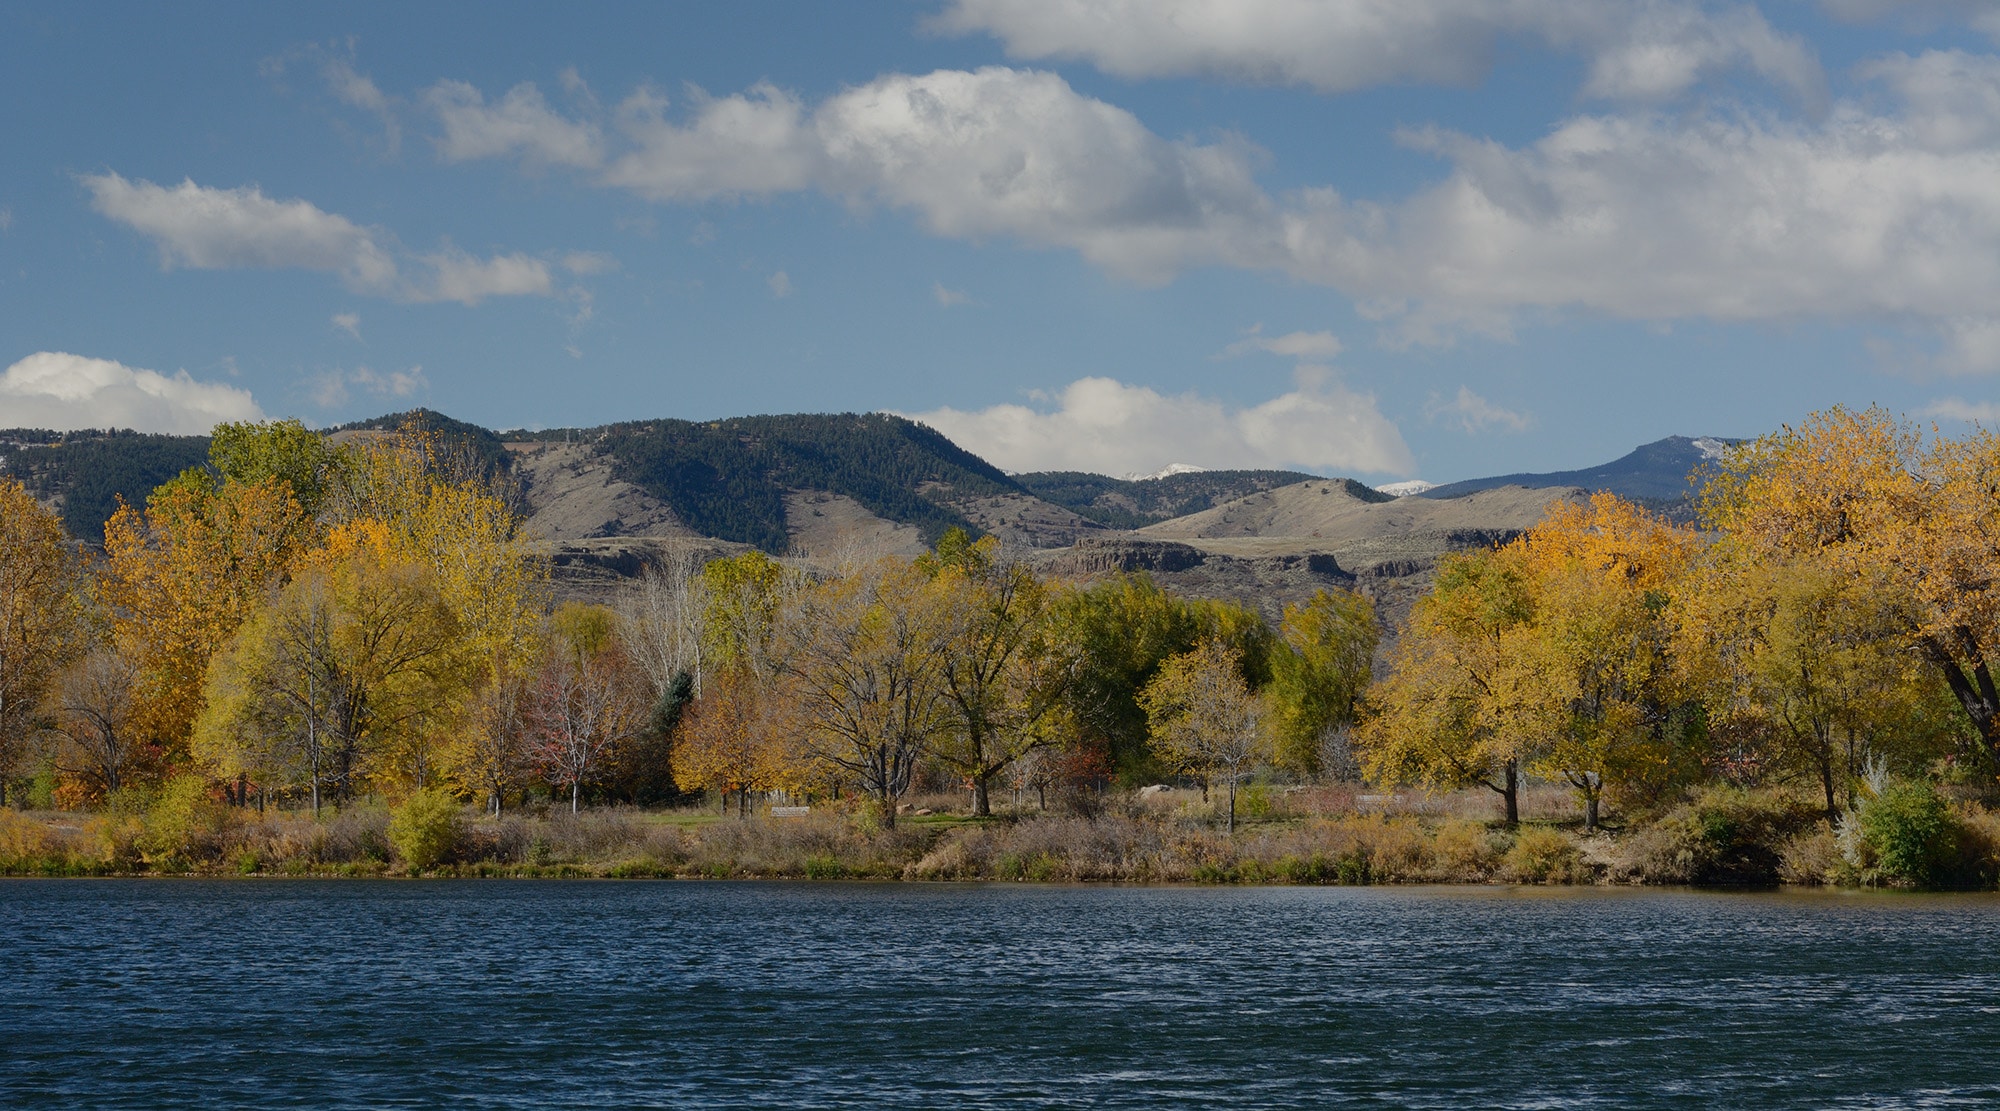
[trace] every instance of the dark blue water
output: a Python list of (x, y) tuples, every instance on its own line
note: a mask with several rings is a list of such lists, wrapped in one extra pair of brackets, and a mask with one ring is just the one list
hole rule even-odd
[(0, 1107), (563, 1107), (816, 1106), (1944, 1107), (2000, 1104), (2000, 901), (1990, 898), (1453, 889), (1183, 889), (604, 882), (0, 881)]

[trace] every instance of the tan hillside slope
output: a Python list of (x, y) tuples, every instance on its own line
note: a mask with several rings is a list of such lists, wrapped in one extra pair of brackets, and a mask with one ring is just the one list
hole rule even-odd
[(1246, 558), (1313, 552), (1335, 553), (1344, 568), (1359, 573), (1382, 563), (1412, 561), (1428, 563), (1445, 551), (1500, 542), (1540, 521), (1551, 501), (1582, 497), (1581, 490), (1504, 487), (1453, 499), (1402, 498), (1384, 502), (1366, 502), (1347, 494), (1337, 482), (1305, 482), (1260, 493), (1139, 530), (1142, 536), (1183, 541), (1209, 551)]

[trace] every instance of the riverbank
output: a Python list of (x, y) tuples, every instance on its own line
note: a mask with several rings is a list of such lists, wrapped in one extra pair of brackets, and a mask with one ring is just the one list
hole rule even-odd
[[(93, 813), (0, 811), (0, 874), (48, 876), (198, 875), (840, 879), (1237, 884), (1850, 884), (1991, 888), (2000, 869), (2000, 817), (1972, 803), (1957, 803), (1944, 830), (1836, 833), (1804, 798), (1780, 792), (1712, 791), (1662, 814), (1589, 833), (1567, 820), (1561, 795), (1531, 796), (1521, 827), (1510, 830), (1481, 815), (1491, 804), (1477, 796), (1371, 796), (1340, 788), (1250, 794), (1239, 830), (1226, 833), (1195, 791), (1100, 796), (1066, 812), (1021, 811), (985, 818), (919, 805), (888, 829), (857, 809), (824, 807), (795, 816), (617, 808), (481, 815), (451, 805), (423, 819), (376, 802), (327, 811), (317, 820), (302, 811), (263, 814), (191, 800), (157, 799), (146, 809)], [(1920, 835), (1933, 844), (1887, 843)]]

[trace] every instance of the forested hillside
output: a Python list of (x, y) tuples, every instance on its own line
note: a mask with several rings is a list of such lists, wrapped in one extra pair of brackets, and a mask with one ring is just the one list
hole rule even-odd
[[(1014, 480), (1034, 495), (1111, 528), (1135, 529), (1192, 513), (1259, 492), (1324, 477), (1299, 472), (1268, 470), (1226, 470), (1185, 473), (1150, 479), (1128, 480), (1084, 472), (1056, 471), (1017, 475)], [(1341, 480), (1351, 495), (1366, 501), (1388, 501), (1391, 497), (1353, 480)]]
[(615, 462), (617, 475), (668, 503), (688, 526), (706, 535), (749, 544), (776, 553), (788, 547), (784, 499), (788, 490), (819, 490), (849, 497), (884, 519), (917, 526), (931, 542), (951, 527), (981, 531), (956, 511), (926, 495), (940, 486), (961, 497), (1019, 493), (1022, 489), (1005, 474), (928, 427), (888, 414), (802, 414), (748, 417), (709, 422), (662, 420), (613, 425), (582, 433), (598, 441)]
[(17, 478), (38, 500), (61, 504), (64, 528), (73, 538), (101, 540), (104, 524), (116, 509), (119, 497), (139, 505), (154, 488), (188, 468), (206, 463), (210, 437), (145, 434), (122, 430), (52, 433), (40, 430), (0, 430), (0, 473)]

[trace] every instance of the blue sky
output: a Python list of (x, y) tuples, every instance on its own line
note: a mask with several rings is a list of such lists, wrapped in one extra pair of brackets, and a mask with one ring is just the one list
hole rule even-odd
[(2000, 14), (1970, 0), (1491, 0), (928, 0), (924, 3), (643, 5), (0, 5), (0, 425), (201, 430), (217, 419), (294, 415), (319, 426), (421, 404), (498, 429), (792, 411), (893, 410), (925, 419), (1008, 469), (1286, 466), (1382, 481), (1588, 466), (1665, 435), (1753, 435), (1831, 404), (1880, 405), (1952, 428), (2000, 415)]

